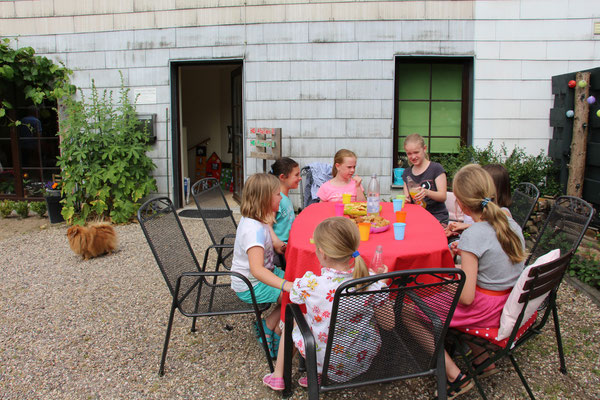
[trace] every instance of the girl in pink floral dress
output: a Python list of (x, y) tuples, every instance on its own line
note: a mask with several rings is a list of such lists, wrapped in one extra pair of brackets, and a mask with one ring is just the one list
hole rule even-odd
[[(307, 311), (305, 317), (316, 340), (317, 372), (322, 373), (334, 295), (337, 288), (347, 280), (368, 276), (369, 272), (363, 259), (357, 251), (360, 243), (360, 236), (356, 224), (348, 219), (340, 217), (331, 217), (318, 224), (313, 236), (316, 248), (316, 255), (322, 267), (320, 276), (309, 271), (301, 278), (294, 280), (290, 295), (290, 301), (299, 304), (305, 304)], [(374, 315), (375, 302), (366, 302), (363, 306), (354, 309), (355, 313), (349, 317), (356, 329), (348, 333), (349, 336), (355, 335), (350, 345), (334, 350), (339, 357), (329, 365), (328, 375), (333, 381), (344, 382), (364, 372), (369, 368), (376, 352), (366, 349), (379, 349), (381, 341)], [(279, 357), (273, 374), (266, 375), (262, 382), (274, 390), (283, 390), (283, 360)], [(299, 329), (295, 326), (292, 333), (294, 344), (305, 358), (305, 348)], [(379, 281), (369, 285), (369, 290), (379, 290), (383, 286)], [(305, 376), (298, 381), (301, 386), (307, 387), (307, 380)], [(361, 332), (360, 336), (354, 332)]]

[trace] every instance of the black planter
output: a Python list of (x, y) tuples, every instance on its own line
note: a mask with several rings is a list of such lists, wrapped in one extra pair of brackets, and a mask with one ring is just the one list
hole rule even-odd
[(47, 213), (51, 224), (52, 223), (57, 223), (64, 222), (64, 219), (61, 213), (63, 205), (60, 202), (62, 198), (59, 190), (49, 190), (46, 194), (45, 199), (47, 207)]

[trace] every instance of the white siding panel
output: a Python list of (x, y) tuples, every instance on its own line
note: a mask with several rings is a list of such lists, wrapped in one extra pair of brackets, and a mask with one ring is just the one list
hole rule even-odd
[(345, 79), (349, 80), (356, 79), (380, 79), (384, 78), (383, 69), (384, 62), (380, 61), (340, 61), (335, 63), (335, 69), (334, 74), (337, 79)]
[[(294, 4), (286, 5), (285, 10), (285, 20), (291, 22), (322, 21), (327, 21), (332, 19), (332, 4), (305, 4)], [(295, 0), (290, 0), (291, 2), (295, 2)]]
[(8, 19), (9, 18), (14, 18), (16, 17), (15, 6), (16, 1), (11, 1), (9, 2), (0, 2), (0, 18), (4, 19), (4, 18)]
[(393, 81), (377, 80), (355, 80), (347, 82), (347, 99), (382, 99), (391, 100), (393, 99), (394, 91)]
[(300, 101), (292, 101), (290, 104), (290, 112), (291, 118), (304, 119), (308, 119), (315, 118), (319, 119), (328, 118), (334, 118), (336, 115), (336, 100), (302, 100)]
[(342, 137), (346, 135), (346, 121), (339, 119), (300, 119), (301, 123), (300, 136), (305, 137)]
[(114, 30), (114, 20), (113, 15), (108, 14), (106, 15), (83, 15), (71, 17), (73, 18), (74, 29), (73, 32), (109, 32)]
[[(387, 141), (383, 139), (371, 138), (354, 138), (344, 137), (344, 138), (335, 138), (335, 148), (338, 149), (344, 148), (349, 149), (356, 153), (359, 160), (357, 164), (357, 168), (360, 172), (360, 161), (361, 157), (373, 157), (377, 158), (383, 156), (383, 144), (387, 143)], [(361, 163), (366, 164), (364, 158)]]
[(155, 12), (155, 22), (157, 28), (170, 28), (177, 27), (196, 26), (198, 23), (197, 13), (191, 10), (164, 10), (166, 11)]
[(520, 0), (505, 0), (501, 1), (493, 0), (478, 0), (474, 2), (475, 4), (475, 18), (482, 20), (505, 19), (514, 19), (519, 18), (521, 10), (520, 9)]
[(508, 42), (500, 42), (500, 59), (519, 60), (524, 59), (543, 60), (548, 58), (553, 59), (547, 56), (547, 42), (542, 41), (528, 42), (518, 42), (510, 41)]
[(50, 16), (54, 15), (54, 6), (53, 2), (49, 1), (25, 0), (19, 1), (14, 1), (16, 16), (21, 17), (35, 17)]
[(80, 53), (67, 53), (67, 67), (73, 69), (81, 70), (86, 69), (96, 69), (105, 68), (105, 52), (82, 52)]
[[(116, 50), (135, 49), (135, 35), (134, 31), (120, 31), (118, 32), (102, 32), (93, 34), (94, 49), (98, 51), (107, 50)], [(108, 51), (107, 55), (111, 53)]]
[(409, 41), (424, 41), (447, 40), (449, 37), (449, 21), (425, 20), (423, 21), (402, 21), (402, 40)]
[(496, 21), (482, 20), (475, 20), (474, 23), (474, 36), (475, 40), (484, 41), (492, 40), (496, 40)]
[(391, 119), (386, 118), (384, 119), (345, 119), (346, 126), (345, 130), (348, 137), (367, 137), (388, 138), (392, 138), (392, 123)]
[(145, 57), (146, 61), (145, 66), (150, 67), (164, 66), (168, 66), (169, 62), (170, 54), (170, 49), (153, 49), (151, 50), (145, 50)]
[(286, 119), (290, 118), (290, 101), (255, 101), (255, 102), (246, 102), (246, 117), (249, 119), (274, 119), (272, 120)]
[(241, 45), (245, 44), (245, 27), (242, 25), (233, 25), (229, 26), (218, 26), (218, 38), (217, 45)]
[(565, 18), (566, 10), (568, 6), (564, 1), (550, 0), (528, 0), (526, 1), (522, 1), (520, 5), (520, 18), (525, 19), (561, 19)]
[(312, 157), (322, 157), (329, 158), (331, 161), (323, 161), (325, 162), (332, 163), (333, 155), (332, 150), (336, 148), (336, 139), (331, 139), (321, 138), (318, 142), (311, 138), (291, 138), (290, 141), (291, 145), (290, 154), (309, 155)]
[(339, 74), (336, 74), (336, 62), (291, 62), (291, 79), (296, 80), (330, 80), (339, 78)]
[(68, 52), (93, 51), (95, 50), (95, 38), (94, 34), (87, 33), (85, 34), (76, 34), (60, 35), (56, 36), (56, 50), (59, 52)]
[(453, 56), (471, 56), (475, 54), (474, 45), (473, 41), (441, 41), (440, 44), (440, 55)]
[(381, 19), (388, 20), (397, 20), (420, 19), (425, 19), (425, 1), (386, 1), (384, 2), (379, 2), (379, 14)]
[[(269, 43), (307, 43), (309, 40), (309, 25), (306, 23), (290, 23), (286, 24), (270, 24), (262, 25), (263, 29), (263, 35), (260, 42)], [(248, 37), (249, 43), (253, 43), (249, 40), (253, 37)], [(253, 35), (258, 37), (256, 34)]]
[(243, 95), (244, 93), (244, 99), (247, 101), (253, 101), (257, 100), (257, 87), (258, 83), (256, 82), (246, 82), (244, 86)]
[(382, 104), (380, 100), (336, 100), (335, 115), (336, 118), (381, 118), (383, 114), (382, 111)]
[(134, 31), (134, 49), (169, 48), (176, 47), (176, 29), (156, 29), (154, 30), (138, 30)]
[(303, 80), (301, 82), (300, 95), (300, 99), (308, 100), (309, 99), (321, 100), (326, 99), (341, 99), (346, 98), (346, 87), (347, 85), (345, 81), (340, 81), (336, 80), (332, 81), (313, 81)]
[(354, 22), (327, 22), (325, 23), (314, 23), (310, 24), (308, 29), (310, 42), (320, 43), (343, 42), (355, 41), (355, 26)]
[[(452, 40), (465, 41), (474, 39), (475, 30), (473, 21), (469, 20), (452, 20), (448, 22), (449, 39)], [(463, 3), (468, 3), (467, 1)]]
[(363, 60), (379, 60), (383, 59), (387, 60), (392, 58), (394, 53), (394, 44), (391, 42), (358, 42), (358, 59)]
[(487, 118), (491, 119), (518, 118), (520, 111), (520, 101), (508, 100), (479, 100), (474, 111), (474, 119), (480, 119)]
[(266, 43), (264, 36), (264, 31), (265, 27), (271, 25), (266, 25), (262, 24), (258, 25), (246, 25), (246, 40), (248, 44), (261, 44)]
[(551, 79), (552, 76), (562, 74), (568, 72), (568, 65), (567, 61), (532, 61), (526, 60), (522, 62), (522, 75), (523, 79)]
[(219, 33), (219, 28), (215, 26), (210, 27), (179, 28), (176, 29), (176, 43), (177, 47), (184, 47), (207, 46), (213, 45), (217, 42)]
[(545, 100), (520, 100), (520, 118), (543, 119), (547, 118), (549, 121), (550, 110), (553, 106), (553, 102), (550, 98)]
[(149, 68), (143, 68), (129, 69), (129, 84), (132, 86), (143, 86), (141, 87), (151, 86), (168, 85), (170, 76), (168, 67), (151, 67)]
[(345, 21), (346, 20), (354, 20), (361, 19), (374, 20), (379, 18), (379, 9), (368, 2), (343, 3), (332, 3), (331, 13), (332, 11), (332, 19)]
[(122, 68), (141, 67), (146, 66), (146, 51), (142, 50), (129, 50), (125, 51), (111, 51), (106, 53), (106, 68)]
[(600, 15), (600, 2), (596, 1), (582, 0), (569, 0), (568, 7), (568, 14), (562, 17), (575, 18), (588, 18), (591, 16), (597, 19)]
[(474, 6), (472, 1), (439, 1), (431, 2), (425, 1), (426, 9), (425, 19), (469, 19), (473, 18), (474, 10)]
[(11, 42), (10, 46), (14, 48), (18, 45), (18, 48), (31, 47), (35, 49), (36, 53), (53, 53), (57, 51), (56, 36), (52, 35), (53, 36), (23, 36), (18, 38), (18, 42)]
[(516, 20), (512, 21), (496, 21), (496, 40), (504, 41), (519, 40), (589, 40), (592, 36), (590, 25), (587, 21), (575, 20)]
[(114, 20), (114, 28), (117, 30), (140, 29), (147, 29), (156, 27), (155, 20), (155, 12), (133, 13), (116, 14), (113, 16)]
[(163, 10), (163, 11), (174, 10), (176, 7), (176, 0), (161, 0), (159, 3), (154, 0), (133, 0), (133, 7), (134, 11), (142, 11)]
[(546, 80), (478, 80), (475, 84), (474, 96), (475, 100), (484, 99), (533, 99), (531, 100), (548, 99), (551, 97), (551, 80)]
[(312, 46), (313, 60), (358, 60), (358, 43), (313, 43)]
[(394, 42), (394, 54), (399, 55), (416, 56), (439, 55), (441, 52), (441, 41), (404, 41), (400, 42)]
[(484, 79), (512, 80), (517, 79), (521, 79), (522, 73), (522, 61), (508, 61), (486, 60), (478, 60), (475, 64), (475, 80)]
[(176, 60), (205, 59), (212, 58), (213, 52), (211, 47), (195, 47), (191, 48), (175, 48), (169, 50), (169, 56), (170, 60)]
[(475, 54), (478, 59), (498, 59), (500, 56), (500, 42), (484, 41), (478, 41), (474, 43), (475, 49)]
[(291, 62), (247, 62), (245, 65), (245, 74), (247, 82), (258, 81), (274, 81), (289, 80), (291, 79), (290, 68)]
[(302, 44), (271, 44), (266, 46), (267, 50), (267, 60), (272, 61), (306, 61), (312, 59), (312, 54), (313, 44), (304, 43)]
[(595, 51), (595, 46), (597, 43), (590, 41), (570, 41), (566, 42), (548, 42), (548, 59), (553, 60), (594, 60), (598, 61), (598, 55)]
[(294, 100), (299, 99), (301, 83), (296, 81), (297, 82), (260, 82), (256, 83), (256, 100)]
[(401, 40), (401, 23), (397, 21), (359, 21), (355, 23), (355, 41), (371, 41), (375, 42), (386, 41), (394, 41)]
[(217, 59), (220, 58), (230, 58), (243, 59), (245, 52), (245, 46), (241, 45), (237, 46), (217, 46), (213, 48), (213, 57)]

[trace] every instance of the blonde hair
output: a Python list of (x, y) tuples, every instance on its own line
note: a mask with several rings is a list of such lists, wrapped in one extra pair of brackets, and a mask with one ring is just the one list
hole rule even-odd
[(246, 182), (243, 189), (241, 205), (240, 209), (242, 216), (254, 219), (267, 224), (274, 221), (275, 212), (272, 209), (271, 200), (272, 202), (272, 196), (280, 191), (280, 183), (278, 178), (273, 175), (264, 173), (258, 173), (251, 176)]
[[(360, 242), (360, 235), (357, 225), (348, 218), (338, 217), (331, 217), (322, 221), (316, 228), (313, 235), (313, 239), (316, 245), (321, 251), (335, 262), (344, 264), (349, 262), (354, 252), (358, 249)], [(363, 257), (359, 255), (354, 258), (354, 263), (353, 278), (361, 278), (370, 275)]]
[(465, 208), (473, 212), (482, 212), (481, 219), (491, 224), (496, 233), (496, 236), (502, 248), (509, 258), (512, 263), (517, 263), (525, 260), (525, 254), (522, 243), (518, 235), (510, 228), (507, 217), (497, 204), (491, 201), (485, 202), (486, 199), (494, 199), (496, 196), (496, 189), (493, 181), (489, 173), (484, 170), (480, 165), (474, 164), (470, 164), (461, 168), (455, 175), (453, 181), (453, 191), (460, 204), (461, 208)]
[(345, 158), (347, 157), (357, 159), (357, 157), (355, 153), (350, 150), (344, 149), (339, 149), (341, 150), (337, 151), (334, 157), (334, 161), (332, 169), (332, 175), (334, 178), (337, 174), (337, 169), (335, 165), (336, 163), (339, 164), (343, 164)]
[[(421, 135), (417, 133), (413, 133), (405, 137), (404, 142), (404, 147), (406, 150), (406, 143), (408, 143), (412, 142), (420, 145), (424, 150), (426, 159), (429, 160), (429, 156), (425, 148), (426, 147), (424, 139)], [(407, 159), (409, 165), (412, 166), (412, 164), (409, 159), (408, 161)]]

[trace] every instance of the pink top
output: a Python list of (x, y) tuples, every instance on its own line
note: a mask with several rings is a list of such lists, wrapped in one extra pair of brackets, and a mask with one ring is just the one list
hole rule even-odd
[[(351, 179), (351, 181), (347, 185), (343, 186), (334, 186), (330, 180), (324, 183), (318, 190), (317, 195), (323, 202), (341, 202), (343, 194), (347, 193), (351, 194), (351, 201), (354, 202), (356, 201), (357, 189), (356, 185), (355, 180)], [(361, 190), (363, 190), (362, 185), (360, 186)]]

